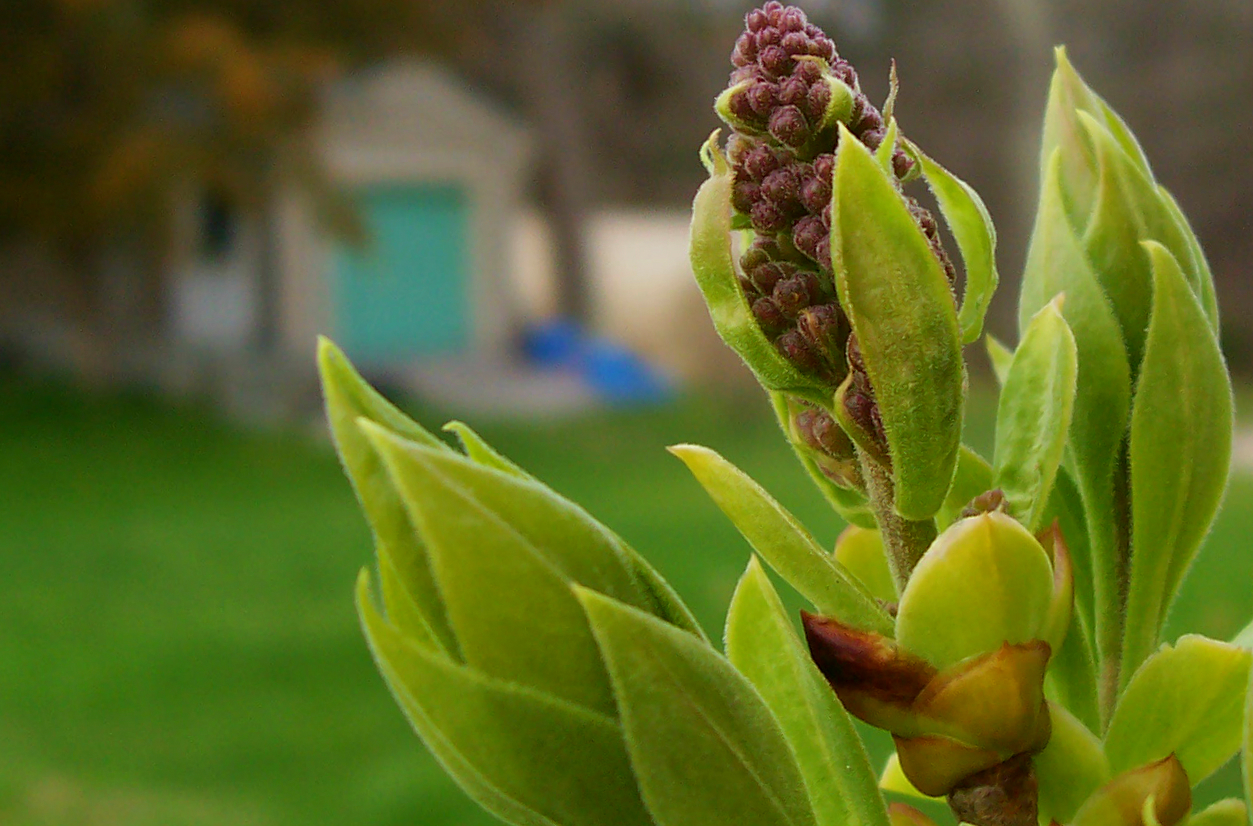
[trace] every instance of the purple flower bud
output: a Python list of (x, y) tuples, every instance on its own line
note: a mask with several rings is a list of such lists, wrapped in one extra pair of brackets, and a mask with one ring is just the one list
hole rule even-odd
[(755, 114), (754, 120), (767, 118), (777, 105), (778, 88), (776, 84), (766, 81), (759, 81), (748, 88), (745, 93), (748, 105)]
[(762, 294), (771, 294), (775, 286), (785, 275), (780, 265), (772, 262), (768, 262), (759, 265), (749, 272), (749, 277)]
[(884, 129), (884, 123), (881, 114), (871, 105), (867, 102), (861, 111), (859, 119), (855, 121), (855, 125), (852, 131), (857, 134), (861, 135), (866, 132)]
[(784, 105), (803, 105), (807, 101), (810, 90), (805, 81), (794, 76), (779, 84), (778, 101)]
[(852, 88), (856, 89), (858, 84), (858, 80), (856, 72), (852, 65), (841, 58), (834, 61), (831, 67), (832, 74), (838, 79), (844, 82)]
[(781, 21), (782, 15), (785, 9), (783, 3), (778, 0), (769, 0), (763, 7), (771, 27), (778, 27)]
[(809, 39), (802, 33), (798, 31), (794, 31), (785, 34), (781, 41), (780, 46), (789, 56), (808, 55), (810, 43)]
[(829, 185), (833, 183), (835, 156), (831, 153), (824, 153), (819, 155), (814, 159), (813, 164), (814, 175)]
[(896, 149), (893, 154), (892, 161), (894, 174), (899, 179), (903, 179), (908, 175), (915, 165), (914, 161), (901, 149)]
[(817, 278), (812, 272), (801, 271), (795, 276), (781, 280), (775, 285), (772, 295), (774, 302), (786, 317), (794, 318), (803, 310), (811, 305), (817, 296), (818, 288)]
[(746, 28), (749, 32), (756, 33), (760, 31), (768, 25), (767, 16), (765, 12), (759, 9), (755, 9), (746, 14), (745, 23)]
[(787, 327), (788, 321), (769, 297), (759, 299), (752, 304), (751, 311), (764, 333), (768, 336), (773, 336)]
[(797, 221), (793, 233), (793, 242), (797, 249), (811, 259), (817, 261), (817, 251), (819, 242), (829, 234), (822, 224), (821, 218), (815, 215), (807, 215)]
[(740, 261), (741, 270), (749, 274), (760, 265), (770, 262), (777, 253), (777, 245), (769, 239), (757, 239), (742, 255)]
[(736, 211), (747, 214), (751, 212), (753, 205), (760, 199), (760, 188), (758, 184), (750, 180), (735, 180), (732, 190), (732, 205)]
[(845, 345), (849, 330), (848, 322), (838, 304), (822, 304), (807, 308), (798, 315), (797, 329), (817, 350), (825, 355), (830, 362), (837, 363), (842, 362)]
[(784, 166), (771, 173), (762, 181), (760, 190), (762, 196), (772, 201), (785, 210), (799, 203), (800, 189), (800, 182), (794, 168)]
[(831, 100), (831, 89), (826, 83), (820, 82), (808, 88), (804, 106), (806, 113), (812, 122), (821, 124), (824, 119)]
[(805, 61), (799, 61), (793, 73), (792, 77), (802, 80), (807, 84), (811, 85), (818, 82), (822, 79), (822, 68), (814, 61), (807, 60)]
[(886, 130), (880, 126), (880, 128), (869, 130), (860, 135), (860, 139), (866, 146), (872, 150), (876, 150), (881, 144), (886, 136)]
[(819, 31), (815, 34), (810, 34), (810, 54), (821, 58), (830, 63), (836, 56), (836, 51), (834, 43)]
[(792, 67), (791, 55), (780, 45), (769, 45), (761, 49), (759, 57), (759, 62), (762, 68), (769, 74), (778, 77), (786, 75)]
[(844, 458), (849, 451), (848, 440), (832, 416), (824, 410), (812, 407), (807, 407), (796, 415), (794, 422), (797, 430), (802, 439), (811, 449), (835, 458)]
[(795, 106), (784, 106), (775, 110), (768, 120), (767, 128), (771, 135), (784, 145), (793, 148), (799, 148), (807, 142), (810, 136), (810, 130), (809, 125), (801, 109)]
[(756, 111), (752, 104), (752, 100), (749, 93), (752, 87), (749, 89), (732, 94), (727, 102), (728, 107), (732, 115), (741, 121), (751, 124), (761, 123), (763, 116)]
[(738, 280), (744, 294), (750, 303), (761, 297), (761, 293), (756, 287), (751, 280), (741, 275)]
[(787, 7), (782, 13), (778, 26), (782, 31), (792, 33), (803, 33), (808, 23), (805, 13), (799, 7)]
[[(824, 234), (818, 243), (815, 253), (817, 262), (824, 270), (828, 272), (832, 270), (832, 263), (829, 232)], [(829, 230), (829, 223), (827, 226)]]
[(746, 155), (744, 162), (744, 170), (755, 180), (761, 181), (779, 167), (779, 159), (770, 147), (763, 145), (758, 145), (754, 150)]
[(804, 371), (812, 373), (819, 373), (823, 369), (821, 360), (812, 348), (796, 330), (789, 330), (781, 335), (775, 342), (776, 348), (785, 358)]
[(758, 33), (756, 37), (759, 53), (769, 46), (778, 46), (781, 42), (782, 38), (782, 34), (776, 27), (768, 26)]
[(807, 210), (816, 215), (820, 216), (826, 208), (830, 205), (832, 197), (832, 183), (831, 176), (820, 176), (817, 172), (815, 164), (815, 174), (806, 178), (801, 187), (800, 200)]
[(762, 233), (773, 234), (781, 231), (786, 227), (788, 222), (786, 214), (772, 202), (765, 200), (760, 200), (752, 206), (750, 213), (751, 222), (755, 230)]
[(732, 61), (735, 66), (740, 67), (746, 66), (752, 63), (756, 57), (757, 51), (756, 39), (746, 31), (738, 38), (732, 54)]

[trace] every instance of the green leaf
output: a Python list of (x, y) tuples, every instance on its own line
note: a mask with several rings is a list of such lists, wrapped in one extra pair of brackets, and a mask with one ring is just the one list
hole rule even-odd
[(929, 519), (942, 505), (956, 469), (964, 398), (964, 374), (957, 316), (947, 276), (890, 178), (883, 172), (867, 148), (842, 126), (834, 176), (831, 248), (840, 302), (850, 317), (877, 400), (892, 460), (896, 511), (908, 520)]
[(1190, 283), (1204, 310), (1211, 327), (1217, 336), (1219, 329), (1219, 314), (1212, 273), (1200, 244), (1186, 217), (1169, 191), (1159, 185), (1157, 189), (1162, 204), (1177, 225), (1191, 252), (1192, 267), (1184, 267), (1185, 273), (1193, 273), (1193, 278)]
[(899, 127), (895, 117), (887, 117), (887, 131), (879, 146), (874, 152), (875, 159), (886, 175), (894, 176), (893, 157), (899, 136)]
[(399, 593), (407, 596), (398, 602), (414, 607), (409, 622), (426, 625), (426, 632), (413, 631), (425, 639), (434, 640), (444, 652), (458, 656), (459, 646), (448, 619), (426, 550), (413, 527), (382, 461), (357, 425), (358, 418), (365, 418), (395, 433), (436, 450), (451, 450), (444, 443), (412, 421), (379, 394), (357, 374), (343, 353), (327, 338), (318, 338), (318, 364), (331, 432), (338, 454), (372, 530), (378, 555), (389, 557), (395, 576), (386, 596), (390, 613)]
[(1076, 345), (1072, 334), (1061, 313), (1062, 296), (1058, 296), (1038, 312), (1029, 324), (1013, 357), (999, 401), (992, 487), (1001, 489), (1005, 494), (1009, 512), (1032, 530), (1038, 530), (1062, 459), (1072, 415), (1078, 370)]
[(480, 435), (463, 422), (453, 420), (445, 424), (442, 430), (456, 434), (462, 446), (464, 453), (475, 462), (518, 477), (538, 482), (534, 477), (491, 447)]
[(995, 376), (999, 384), (1003, 387), (1006, 379), (1013, 356), (1013, 351), (993, 336), (989, 334), (984, 337), (987, 353)]
[(993, 489), (993, 472), (989, 463), (968, 446), (962, 445), (960, 450), (957, 469), (954, 480), (943, 505), (936, 515), (937, 528), (942, 531), (946, 529), (958, 519), (961, 513), (973, 498)]
[(1253, 649), (1253, 622), (1250, 622), (1233, 640), (1233, 644), (1241, 647)]
[(414, 644), (380, 616), (370, 600), (368, 574), (363, 570), (357, 585), (357, 604), (365, 634), (381, 672), (412, 725), (442, 766), (475, 801), (504, 821), (522, 826), (553, 826), (652, 825), (637, 789), (620, 727), (613, 719), (516, 684), (497, 680)]
[(1226, 762), (1239, 748), (1252, 654), (1246, 650), (1197, 635), (1184, 635), (1174, 647), (1164, 646), (1136, 671), (1118, 703), (1106, 735), (1106, 751), (1114, 774), (1176, 754), (1194, 787)]
[(1124, 188), (1120, 166), (1125, 160), (1112, 136), (1100, 128), (1086, 112), (1079, 112), (1078, 118), (1096, 152), (1098, 167), (1098, 181), (1090, 219), (1082, 231), (1082, 241), (1089, 261), (1118, 319), (1133, 376), (1137, 373), (1142, 356), (1151, 306), (1152, 290), (1148, 259), (1139, 243), (1147, 237), (1143, 224), (1143, 211), (1147, 205), (1130, 200)]
[(909, 149), (922, 168), (922, 174), (935, 197), (943, 216), (959, 247), (965, 271), (965, 286), (958, 317), (962, 345), (977, 341), (982, 331), (984, 318), (999, 281), (995, 259), (996, 233), (990, 214), (976, 191), (970, 186), (924, 153), (910, 142)]
[(1005, 643), (1016, 645), (1038, 638), (1048, 612), (1053, 586), (1053, 572), (1043, 547), (1020, 523), (998, 511), (958, 521), (939, 536), (919, 561), (900, 600), (896, 626), (898, 644), (941, 671), (970, 657), (999, 649)]
[(1052, 733), (1047, 747), (1032, 760), (1039, 785), (1039, 800), (1042, 822), (1069, 822), (1080, 807), (1094, 791), (1111, 779), (1111, 770), (1100, 740), (1077, 718), (1064, 708), (1050, 703)]
[(1061, 148), (1064, 159), (1062, 174), (1074, 211), (1074, 226), (1083, 226), (1092, 203), (1097, 169), (1095, 150), (1087, 139), (1079, 118), (1080, 112), (1091, 116), (1114, 136), (1120, 146), (1141, 170), (1148, 171), (1147, 159), (1131, 131), (1117, 114), (1083, 81), (1068, 60), (1064, 47), (1059, 47), (1054, 51), (1057, 66), (1052, 78), (1046, 111), (1041, 156), (1041, 171), (1046, 170), (1055, 151)]
[(1150, 242), (1145, 245), (1153, 261), (1154, 296), (1145, 357), (1132, 414), (1130, 442), (1132, 553), (1126, 611), (1127, 631), (1123, 663), (1124, 682), (1154, 648), (1168, 609), (1218, 509), (1227, 481), (1232, 446), (1233, 408), (1230, 384), (1219, 346), (1197, 300), (1188, 288), (1174, 258), (1162, 245)]
[(1084, 619), (1076, 613), (1072, 615), (1070, 628), (1059, 650), (1055, 651), (1049, 663), (1049, 670), (1046, 676), (1046, 692), (1048, 696), (1067, 708), (1087, 727), (1095, 729), (1100, 726), (1098, 689), (1096, 679), (1095, 657), (1090, 642), (1089, 629), (1084, 626)]
[(728, 660), (753, 684), (777, 718), (795, 754), (806, 783), (818, 826), (888, 826), (887, 812), (863, 744), (847, 712), (816, 667), (787, 616), (780, 598), (754, 555), (735, 592), (727, 615), (726, 644)]
[(668, 450), (682, 460), (718, 506), (759, 554), (821, 613), (853, 627), (892, 636), (893, 623), (866, 590), (821, 548), (797, 520), (747, 475), (710, 449), (694, 445), (675, 445)]
[(1201, 298), (1201, 277), (1194, 256), (1194, 239), (1190, 240), (1171, 208), (1162, 198), (1162, 190), (1153, 180), (1149, 170), (1138, 168), (1112, 135), (1094, 119), (1081, 112), (1080, 120), (1096, 149), (1101, 168), (1101, 184), (1093, 218), (1084, 236), (1090, 259), (1124, 326), (1124, 333), (1133, 373), (1137, 372), (1151, 306), (1152, 284), (1149, 259), (1138, 246), (1139, 242), (1151, 240), (1161, 243), (1176, 257), (1194, 294)]
[(1248, 810), (1244, 802), (1234, 798), (1228, 798), (1215, 803), (1200, 812), (1193, 815), (1187, 820), (1187, 826), (1248, 826)]
[[(1058, 472), (1043, 523), (1048, 525), (1057, 520), (1068, 549), (1072, 565), (1074, 580), (1074, 615), (1082, 621), (1090, 647), (1094, 645), (1093, 630), (1094, 618), (1093, 565), (1082, 496), (1068, 469), (1062, 466)], [(1096, 723), (1085, 718), (1085, 722), (1096, 731)]]
[[(525, 481), (479, 465), (451, 451), (438, 451), (400, 438), (366, 421), (361, 425), (383, 459), (410, 516), (424, 540), (466, 663), (493, 677), (530, 686), (576, 704), (610, 715), (614, 710), (612, 691), (581, 607), (568, 588), (572, 577), (559, 563), (594, 564), (593, 558), (579, 559), (581, 535), (571, 524), (544, 524), (538, 513), (530, 513), (520, 525), (509, 520), (543, 498), (540, 491), (524, 489)], [(595, 578), (613, 585), (616, 592), (630, 593), (631, 584), (619, 561), (609, 557), (602, 562), (608, 570)], [(498, 490), (486, 502), (479, 498), (495, 484)], [(569, 545), (538, 545), (553, 541)]]
[(1059, 470), (1043, 524), (1057, 523), (1069, 552), (1073, 579), (1073, 606), (1070, 627), (1060, 650), (1053, 652), (1046, 681), (1046, 690), (1050, 698), (1064, 705), (1092, 731), (1102, 731), (1096, 677), (1092, 577), (1092, 563), (1081, 495), (1065, 467)]
[(692, 824), (749, 823), (759, 826), (816, 826), (800, 770), (776, 718), (750, 683), (722, 657), (691, 635), (653, 617), (593, 591), (576, 587), (611, 675), (627, 746), (643, 799), (657, 826), (688, 826)]
[(1249, 809), (1253, 811), (1253, 680), (1250, 680), (1250, 687), (1244, 713), (1244, 726), (1242, 756), (1245, 797)]
[(1066, 293), (1063, 315), (1074, 334), (1078, 356), (1078, 379), (1070, 432), (1075, 474), (1087, 515), (1092, 515), (1088, 527), (1095, 594), (1094, 631), (1102, 660), (1108, 662), (1119, 656), (1121, 616), (1120, 548), (1115, 521), (1108, 516), (1119, 511), (1115, 501), (1113, 475), (1121, 455), (1129, 417), (1131, 392), (1130, 371), (1119, 325), (1066, 215), (1060, 181), (1062, 156), (1059, 149), (1051, 155), (1043, 182), (1040, 203), (1025, 270), (1019, 312), (1020, 329), (1025, 331), (1032, 317), (1059, 293)]
[[(468, 456), (476, 462), (522, 479), (541, 489), (544, 495), (536, 502), (530, 496), (514, 502), (506, 501), (507, 506), (522, 504), (522, 510), (536, 508), (536, 513), (545, 512), (554, 523), (570, 521), (577, 525), (576, 531), (584, 531), (588, 549), (600, 549), (595, 553), (618, 555), (632, 578), (640, 599), (626, 598), (630, 602), (706, 640), (706, 635), (690, 610), (674, 590), (646, 560), (620, 537), (590, 516), (577, 505), (563, 498), (526, 471), (495, 450), (466, 424), (454, 420), (444, 426), (444, 430), (456, 433)], [(593, 554), (589, 561), (592, 569), (598, 569), (602, 562)], [(592, 587), (602, 587), (604, 583), (583, 582)], [(506, 487), (506, 499), (512, 498)]]
[(899, 596), (886, 556), (881, 533), (877, 530), (850, 526), (843, 531), (837, 540), (833, 555), (836, 561), (856, 577), (874, 597), (885, 602), (895, 602)]
[(732, 213), (731, 200), (732, 172), (717, 145), (718, 132), (714, 132), (702, 151), (712, 172), (695, 197), (690, 239), (690, 260), (697, 283), (703, 295), (715, 327), (722, 338), (744, 361), (767, 390), (783, 390), (822, 403), (829, 400), (817, 381), (806, 377), (781, 355), (760, 329), (739, 284), (732, 252)]

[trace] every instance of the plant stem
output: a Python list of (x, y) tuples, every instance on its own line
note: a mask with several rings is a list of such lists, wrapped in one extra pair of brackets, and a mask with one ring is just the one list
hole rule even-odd
[(1112, 603), (1108, 608), (1100, 644), (1100, 672), (1098, 676), (1098, 688), (1099, 706), (1102, 728), (1108, 726), (1121, 688), (1123, 665), (1122, 658), (1125, 633), (1125, 619), (1130, 570), (1131, 542), (1131, 522), (1127, 447), (1124, 443), (1113, 477), (1112, 511), (1109, 515), (1112, 526), (1110, 539), (1112, 543), (1111, 557), (1114, 565)]
[(1030, 756), (1024, 753), (968, 778), (948, 795), (949, 805), (959, 822), (983, 826), (1036, 826), (1038, 819), (1038, 787)]
[(870, 505), (878, 523), (888, 561), (896, 586), (898, 595), (903, 592), (915, 566), (937, 535), (934, 520), (913, 521), (903, 518), (896, 512), (894, 504), (894, 486), (888, 469), (865, 451), (858, 449), (858, 455)]

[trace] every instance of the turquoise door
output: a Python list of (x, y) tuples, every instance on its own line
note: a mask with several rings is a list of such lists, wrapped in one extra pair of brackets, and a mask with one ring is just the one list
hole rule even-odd
[(371, 239), (362, 249), (341, 247), (335, 255), (337, 318), (337, 334), (349, 356), (366, 365), (387, 365), (423, 356), (452, 353), (464, 349), (470, 338), (467, 244), (467, 207), (463, 191), (455, 187), (410, 185), (371, 187), (360, 192), (358, 202)]

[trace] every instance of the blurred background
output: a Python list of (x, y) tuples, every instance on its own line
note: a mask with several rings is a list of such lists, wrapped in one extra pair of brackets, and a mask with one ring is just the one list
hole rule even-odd
[[(287, 0), (4, 0), (0, 37), (0, 383), (0, 545), (0, 825), (198, 824), (488, 824), (423, 751), (372, 668), (350, 604), (354, 572), (371, 558), (368, 533), (324, 434), (312, 358), (315, 334), (331, 334), (374, 379), (432, 429), (453, 415), (476, 426), (503, 451), (625, 535), (673, 582), (714, 634), (749, 550), (662, 446), (683, 440), (710, 444), (758, 478), (829, 543), (842, 528), (792, 461), (758, 389), (714, 334), (686, 264), (687, 206), (704, 175), (695, 150), (717, 123), (710, 106), (731, 68), (727, 56), (750, 3), (734, 0)], [(1013, 342), (1017, 280), (1035, 203), (1038, 134), (1055, 43), (1067, 43), (1074, 64), (1128, 121), (1197, 230), (1215, 273), (1242, 423), (1253, 428), (1253, 279), (1253, 5), (1246, 0), (947, 0), (813, 0), (799, 4), (834, 37), (873, 100), (885, 98), (891, 57), (902, 80), (897, 112), (906, 133), (981, 192), (998, 224), (1002, 286), (988, 327)], [(1241, 429), (1229, 500), (1172, 616), (1170, 629), (1230, 638), (1253, 614), (1253, 429)], [(990, 447), (996, 394), (975, 364), (968, 441)], [(1203, 787), (1202, 799), (1237, 793), (1231, 765)]]

